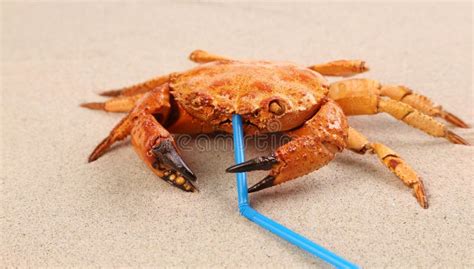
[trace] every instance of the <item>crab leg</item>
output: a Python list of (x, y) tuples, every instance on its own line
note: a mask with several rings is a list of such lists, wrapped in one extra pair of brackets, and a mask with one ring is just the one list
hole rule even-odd
[(367, 152), (377, 155), (380, 161), (392, 172), (407, 186), (413, 189), (413, 193), (422, 208), (428, 208), (428, 203), (424, 188), (423, 182), (414, 170), (396, 153), (391, 149), (384, 145), (379, 143), (372, 143), (367, 140), (367, 138), (353, 128), (349, 128), (347, 148), (359, 154), (364, 154)]
[(133, 109), (138, 100), (144, 95), (142, 94), (138, 94), (130, 96), (118, 96), (110, 99), (105, 102), (97, 102), (83, 103), (79, 105), (82, 107), (97, 110), (103, 110), (109, 112), (128, 112)]
[(118, 141), (125, 139), (130, 133), (133, 125), (132, 118), (128, 115), (122, 119), (113, 129), (107, 137), (102, 140), (88, 157), (88, 162), (92, 162), (96, 160), (104, 154), (111, 145)]
[(458, 127), (465, 128), (469, 128), (469, 125), (453, 114), (446, 111), (439, 105), (434, 104), (434, 102), (427, 97), (420, 94), (414, 92), (410, 89), (403, 86), (398, 86), (386, 85), (381, 87), (381, 95), (389, 97), (392, 99), (411, 105), (412, 107), (432, 117), (440, 117), (454, 125)]
[(313, 70), (323, 75), (330, 76), (339, 76), (346, 77), (351, 76), (368, 71), (369, 67), (365, 65), (365, 61), (359, 60), (336, 60), (338, 61), (333, 61), (321, 64), (314, 65), (309, 67), (308, 68)]
[(168, 82), (170, 75), (163, 75), (165, 76), (161, 76), (148, 80), (147, 81), (130, 86), (118, 89), (108, 90), (101, 93), (99, 94), (102, 96), (110, 97), (125, 96), (131, 96), (139, 94), (142, 94), (152, 90), (161, 85)]
[(165, 120), (170, 112), (169, 93), (169, 88), (166, 84), (158, 88), (146, 94), (146, 95), (133, 110), (118, 123), (110, 133), (94, 150), (89, 157), (89, 162), (94, 161), (104, 154), (109, 147), (116, 142), (125, 139), (130, 133), (135, 123), (135, 120), (146, 110), (149, 112), (162, 115)]
[(346, 144), (347, 132), (347, 122), (342, 110), (332, 100), (327, 100), (317, 113), (300, 128), (288, 133), (292, 140), (286, 144), (279, 147), (272, 155), (253, 159), (241, 164), (235, 165), (228, 168), (226, 172), (241, 172), (257, 170), (270, 170), (269, 175), (253, 186), (249, 188), (249, 192), (255, 192), (296, 178), (309, 173), (320, 168), (332, 160), (337, 152), (341, 152), (344, 148)]
[(189, 55), (189, 59), (194, 62), (199, 63), (204, 63), (216, 61), (227, 61), (231, 60), (227, 58), (219, 55), (212, 54), (202, 50), (195, 50)]
[(380, 91), (381, 87), (380, 83), (374, 80), (364, 79), (352, 79), (336, 82), (330, 85), (329, 97), (337, 102), (343, 108), (345, 115), (369, 115), (384, 112), (405, 123), (435, 137), (443, 137), (456, 144), (461, 144), (468, 145), (469, 143), (461, 137), (447, 129), (445, 125), (437, 121), (433, 118), (412, 107), (411, 105), (385, 97), (380, 97)]
[(380, 112), (385, 112), (389, 114), (397, 119), (402, 121), (408, 124), (425, 132), (426, 133), (435, 137), (443, 137), (455, 144), (460, 144), (469, 145), (469, 143), (461, 137), (453, 132), (448, 130), (445, 125), (437, 121), (428, 115), (424, 114), (407, 104), (390, 99), (379, 99), (378, 110)]

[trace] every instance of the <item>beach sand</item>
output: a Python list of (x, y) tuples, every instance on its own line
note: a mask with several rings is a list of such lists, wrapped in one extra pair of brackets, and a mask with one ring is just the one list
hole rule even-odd
[[(1, 134), (2, 159), (1, 212), (2, 239), (0, 263), (9, 266), (138, 266), (187, 267), (327, 267), (324, 263), (257, 226), (239, 215), (237, 207), (235, 177), (223, 170), (234, 162), (232, 151), (213, 140), (190, 140), (191, 150), (183, 150), (184, 159), (198, 176), (199, 193), (185, 193), (161, 181), (139, 160), (128, 141), (119, 144), (96, 162), (87, 164), (87, 155), (124, 115), (87, 110), (79, 107), (81, 102), (105, 100), (96, 94), (103, 90), (134, 84), (158, 75), (187, 69), (196, 65), (186, 58), (195, 48), (240, 59), (287, 60), (307, 65), (338, 59), (365, 59), (371, 68), (370, 72), (360, 75), (386, 83), (406, 85), (428, 96), (473, 125), (472, 60), (472, 4), (403, 3), (397, 4), (215, 4), (39, 3), (2, 3)], [(374, 141), (384, 142), (404, 157), (423, 178), (430, 203), (429, 209), (422, 209), (407, 188), (372, 155), (358, 155), (348, 151), (338, 155), (328, 166), (292, 182), (250, 195), (252, 205), (259, 211), (351, 261), (365, 267), (424, 267), (473, 266), (473, 147), (449, 144), (446, 140), (430, 137), (385, 115), (352, 117), (349, 123)], [(474, 129), (452, 129), (474, 144)], [(247, 158), (265, 154), (251, 146), (247, 151)], [(249, 175), (249, 182), (253, 184), (266, 174), (260, 172)]]

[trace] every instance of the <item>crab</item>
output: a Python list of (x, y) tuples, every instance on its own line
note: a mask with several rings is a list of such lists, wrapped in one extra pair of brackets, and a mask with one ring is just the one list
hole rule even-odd
[(182, 158), (172, 134), (195, 134), (221, 132), (232, 133), (232, 114), (241, 114), (243, 121), (244, 134), (249, 136), (278, 132), (287, 135), (292, 140), (281, 145), (269, 155), (256, 158), (229, 167), (226, 171), (231, 173), (268, 170), (269, 174), (247, 191), (254, 192), (292, 180), (314, 171), (329, 163), (337, 154), (345, 149), (361, 154), (372, 153), (412, 191), (421, 207), (428, 208), (428, 203), (422, 179), (397, 153), (384, 144), (370, 141), (361, 133), (348, 125), (347, 116), (385, 113), (432, 136), (446, 139), (455, 144), (469, 145), (467, 141), (448, 129), (444, 124), (433, 118), (439, 117), (458, 127), (470, 128), (465, 122), (434, 103), (428, 98), (404, 86), (382, 84), (375, 80), (360, 78), (348, 78), (330, 84), (323, 76), (349, 77), (369, 70), (363, 60), (339, 60), (306, 67), (288, 62), (237, 60), (196, 49), (188, 58), (200, 65), (187, 71), (160, 76), (142, 83), (116, 90), (101, 92), (101, 96), (112, 97), (105, 102), (83, 103), (83, 107), (111, 112), (129, 112), (93, 151), (89, 157), (89, 162), (95, 161), (109, 149), (113, 143), (131, 136), (131, 143), (139, 156), (156, 175), (175, 187), (188, 192), (196, 191), (196, 176)]

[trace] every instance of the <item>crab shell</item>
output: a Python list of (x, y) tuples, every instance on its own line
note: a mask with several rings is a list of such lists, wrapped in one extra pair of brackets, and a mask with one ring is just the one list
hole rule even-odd
[(273, 132), (289, 130), (301, 125), (318, 110), (324, 98), (328, 93), (328, 84), (322, 75), (309, 69), (300, 67), (288, 62), (273, 62), (259, 61), (255, 62), (225, 61), (203, 64), (186, 72), (172, 75), (170, 81), (171, 92), (176, 102), (184, 108), (192, 116), (212, 125), (218, 130), (231, 132), (231, 114), (238, 114), (242, 115), (246, 131), (250, 133), (263, 132)]

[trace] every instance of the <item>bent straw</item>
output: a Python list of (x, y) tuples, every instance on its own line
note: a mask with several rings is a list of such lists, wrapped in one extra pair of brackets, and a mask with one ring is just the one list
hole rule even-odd
[[(296, 246), (304, 250), (330, 264), (338, 268), (358, 268), (358, 266), (340, 257), (319, 245), (298, 234), (276, 222), (266, 217), (250, 207), (248, 198), (246, 173), (237, 173), (237, 185), (239, 210), (242, 215), (251, 221), (263, 228), (286, 240)], [(244, 162), (245, 159), (244, 155), (243, 134), (242, 119), (240, 115), (233, 115), (232, 121), (233, 129), (234, 150), (235, 160), (237, 164)]]

